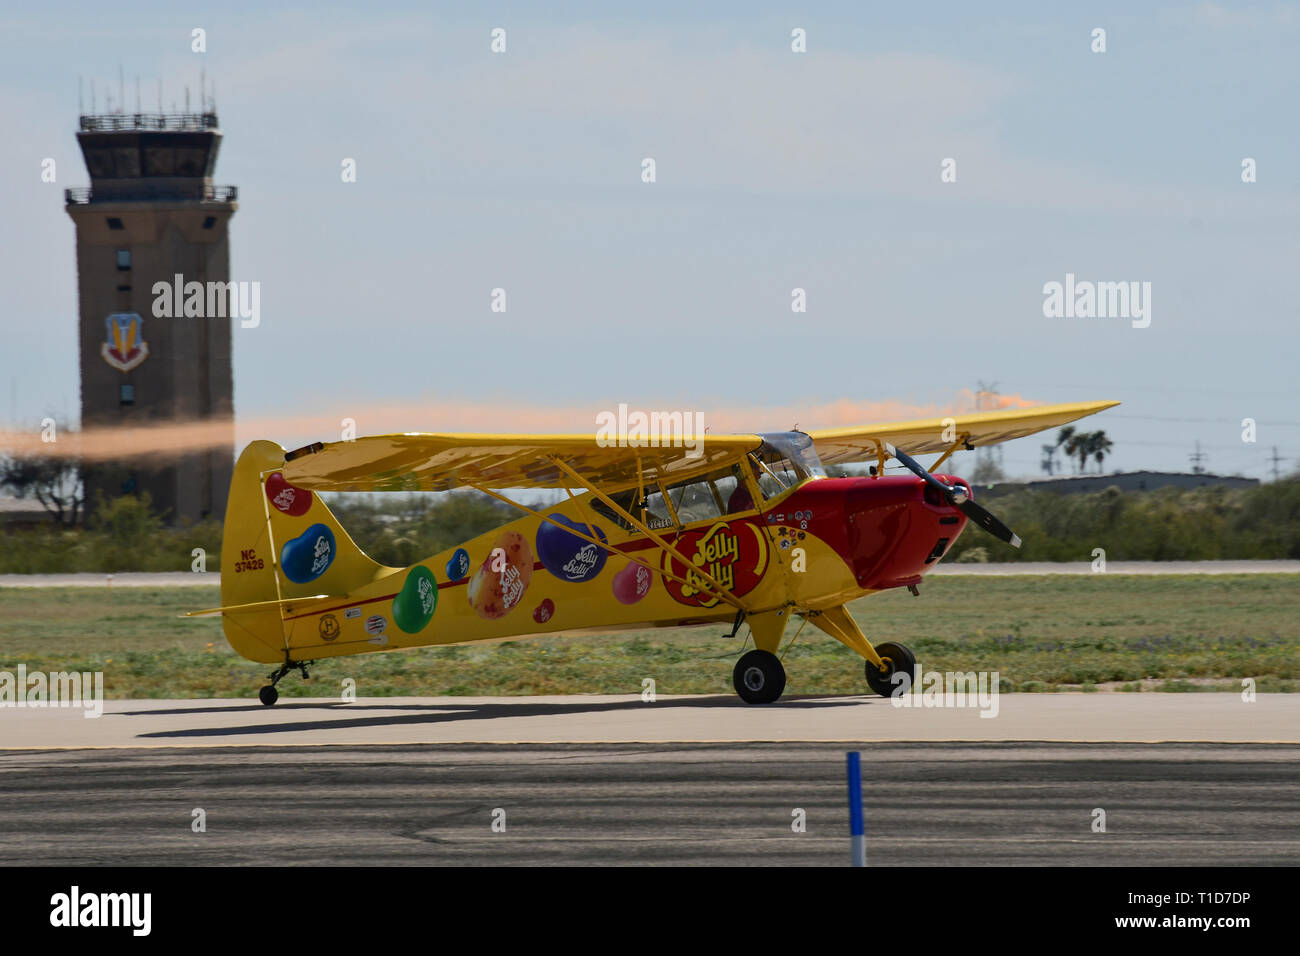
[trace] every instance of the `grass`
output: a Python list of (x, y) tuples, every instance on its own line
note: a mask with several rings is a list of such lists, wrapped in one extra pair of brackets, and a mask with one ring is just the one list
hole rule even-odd
[[(1002, 691), (1238, 691), (1242, 677), (1254, 677), (1258, 692), (1300, 691), (1300, 578), (1280, 575), (939, 577), (924, 582), (920, 599), (898, 590), (861, 600), (850, 607), (865, 632), (875, 641), (898, 640), (912, 648), (925, 671), (999, 671)], [(0, 588), (0, 671), (25, 663), (29, 671), (102, 670), (110, 698), (253, 697), (271, 667), (246, 661), (229, 650), (216, 618), (182, 619), (180, 612), (220, 603), (216, 588)], [(358, 696), (505, 695), (641, 692), (643, 678), (653, 678), (658, 694), (730, 693), (733, 661), (749, 641), (722, 638), (723, 626), (635, 631), (599, 636), (537, 638), (496, 644), (401, 651), (322, 661), (306, 684), (294, 674), (279, 685), (284, 696), (335, 696), (346, 678), (354, 679)], [(866, 692), (861, 659), (809, 625), (785, 656), (788, 694), (854, 694)]]

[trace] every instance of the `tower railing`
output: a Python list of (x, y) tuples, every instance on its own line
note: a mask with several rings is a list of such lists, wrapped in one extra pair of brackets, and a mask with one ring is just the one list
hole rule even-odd
[(80, 116), (80, 131), (88, 132), (138, 131), (142, 130), (179, 131), (213, 130), (219, 128), (216, 112), (185, 113), (131, 113), (93, 114)]
[(67, 205), (78, 205), (100, 202), (163, 201), (196, 201), (222, 203), (232, 203), (237, 201), (237, 187), (232, 185), (215, 185), (205, 184), (191, 188), (155, 187), (142, 185), (103, 191), (97, 195), (90, 186), (65, 189), (65, 201)]

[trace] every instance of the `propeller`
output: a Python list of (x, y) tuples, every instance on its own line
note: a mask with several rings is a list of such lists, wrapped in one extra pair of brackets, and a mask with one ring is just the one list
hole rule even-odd
[(940, 481), (936, 478), (911, 456), (892, 445), (886, 444), (887, 451), (907, 468), (922, 479), (955, 507), (964, 513), (967, 517), (993, 536), (1017, 548), (1021, 546), (1021, 539), (993, 514), (972, 500), (963, 489), (950, 486)]

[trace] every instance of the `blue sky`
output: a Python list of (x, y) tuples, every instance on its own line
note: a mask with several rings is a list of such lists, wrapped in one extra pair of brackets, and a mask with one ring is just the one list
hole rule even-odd
[[(149, 111), (161, 76), (167, 103), (197, 96), (200, 69), (214, 82), (224, 138), (216, 181), (238, 185), (241, 205), (231, 225), (232, 279), (261, 282), (262, 326), (235, 330), (236, 411), (250, 438), (316, 438), (255, 432), (259, 419), (354, 412), (359, 427), (457, 430), (457, 405), (490, 407), (505, 430), (511, 413), (554, 409), (570, 430), (587, 430), (596, 411), (617, 407), (697, 409), (740, 430), (817, 426), (819, 411), (841, 402), (949, 408), (981, 379), (1036, 402), (1119, 398), (1125, 405), (1093, 421), (1116, 441), (1108, 467), (1183, 470), (1198, 439), (1212, 470), (1266, 477), (1274, 444), (1292, 469), (1300, 458), (1296, 264), (1300, 259), (1300, 145), (1293, 108), (1300, 92), (1300, 10), (1294, 4), (903, 4), (731, 5), (463, 4), (281, 5), (57, 4), (1, 15), (0, 105), (9, 133), (0, 144), (0, 243), (11, 300), (0, 367), (0, 416), (23, 426), (46, 414), (77, 414), (75, 236), (61, 190), (89, 183), (75, 144), (78, 76), (115, 92), (120, 63), (132, 105), (137, 74)], [(1042, 286), (1070, 272), (1086, 280), (1152, 282), (1152, 322), (1044, 318)], [(1011, 473), (1037, 472), (1041, 439), (1007, 445), (1003, 460)], [(790, 289), (807, 289), (808, 313), (790, 313)], [(41, 158), (57, 159), (58, 183), (40, 183)], [(507, 53), (491, 54), (489, 31), (507, 29)], [(1257, 444), (1241, 443), (1242, 418), (1259, 421)], [(940, 161), (956, 158), (958, 182), (940, 183)], [(208, 53), (190, 53), (192, 28), (206, 29)], [(508, 312), (489, 311), (491, 289), (506, 288)], [(807, 30), (808, 53), (790, 52), (792, 28)], [(358, 182), (340, 182), (342, 158), (357, 159)], [(656, 158), (657, 183), (640, 182), (641, 160)], [(1242, 158), (1257, 160), (1258, 182), (1241, 183)], [(1106, 28), (1107, 52), (1090, 51), (1092, 28)]]

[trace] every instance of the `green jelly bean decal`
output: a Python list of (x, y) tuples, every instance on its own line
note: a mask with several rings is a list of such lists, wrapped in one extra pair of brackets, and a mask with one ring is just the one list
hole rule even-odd
[(404, 633), (416, 634), (422, 631), (430, 622), (437, 604), (438, 596), (438, 587), (433, 573), (425, 566), (419, 565), (411, 569), (400, 592), (394, 599), (392, 609), (393, 620)]

